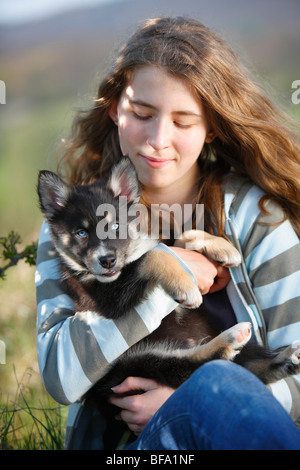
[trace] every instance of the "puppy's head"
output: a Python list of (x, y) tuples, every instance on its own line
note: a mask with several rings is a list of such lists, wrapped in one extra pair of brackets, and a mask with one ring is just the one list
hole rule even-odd
[(120, 274), (124, 266), (130, 261), (139, 241), (130, 239), (126, 226), (120, 227), (120, 220), (126, 223), (129, 208), (138, 203), (140, 196), (140, 187), (135, 170), (129, 159), (125, 158), (114, 166), (108, 181), (98, 181), (92, 184), (80, 186), (72, 186), (66, 183), (54, 173), (49, 171), (43, 171), (39, 172), (38, 191), (41, 210), (50, 225), (53, 240), (59, 254), (68, 267), (75, 273), (86, 274), (85, 278), (92, 276), (102, 282), (110, 282), (115, 280)]

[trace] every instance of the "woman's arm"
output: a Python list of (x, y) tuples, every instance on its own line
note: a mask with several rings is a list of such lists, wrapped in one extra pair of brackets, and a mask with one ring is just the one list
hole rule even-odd
[[(259, 304), (266, 328), (268, 345), (272, 349), (277, 349), (285, 347), (300, 339), (300, 243), (289, 221), (287, 221), (278, 226), (259, 227), (253, 232), (253, 239), (257, 238), (258, 232), (263, 230), (267, 232), (259, 241), (248, 256), (246, 263), (255, 296)], [(290, 414), (294, 421), (300, 423), (300, 374), (279, 381), (267, 386)], [(245, 248), (249, 247), (250, 239)]]
[[(284, 221), (284, 214), (280, 207), (272, 201), (268, 201), (267, 208), (269, 214), (262, 215), (258, 207), (258, 202), (263, 193), (256, 187), (250, 184), (244, 184), (236, 195), (229, 212), (231, 229), (231, 234), (240, 247), (243, 254), (243, 265), (232, 273), (241, 296), (246, 300), (249, 308), (258, 313), (258, 319), (257, 324), (260, 330), (264, 331), (267, 343), (271, 349), (275, 349), (285, 347), (300, 339), (300, 245), (299, 238), (288, 220)], [(290, 414), (294, 421), (300, 423), (300, 374), (277, 382), (269, 387), (276, 397)], [(238, 303), (236, 312), (238, 316), (239, 309)]]

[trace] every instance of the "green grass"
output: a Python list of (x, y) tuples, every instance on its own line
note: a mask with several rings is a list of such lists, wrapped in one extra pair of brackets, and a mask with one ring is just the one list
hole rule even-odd
[(36, 347), (36, 308), (34, 284), (34, 268), (27, 265), (24, 261), (20, 261), (17, 266), (11, 268), (7, 271), (5, 280), (0, 280), (0, 339), (5, 345), (5, 364), (0, 364), (0, 449), (23, 450), (28, 449), (41, 450), (45, 449), (52, 450), (63, 448), (64, 437), (66, 422), (67, 407), (61, 406), (48, 395), (42, 384), (39, 372)]
[[(20, 382), (17, 385), (16, 397), (12, 400), (6, 399), (6, 402), (2, 402), (0, 397), (0, 450), (58, 450), (63, 449), (66, 418), (66, 407), (60, 406), (44, 393), (38, 397), (33, 395), (29, 387)], [(29, 373), (27, 370), (25, 376)]]

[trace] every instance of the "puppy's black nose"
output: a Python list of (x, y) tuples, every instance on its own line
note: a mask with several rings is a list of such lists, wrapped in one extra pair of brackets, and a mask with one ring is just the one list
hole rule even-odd
[(113, 267), (114, 266), (116, 262), (116, 258), (114, 254), (107, 254), (107, 255), (99, 257), (99, 261), (100, 263), (103, 267), (108, 269)]

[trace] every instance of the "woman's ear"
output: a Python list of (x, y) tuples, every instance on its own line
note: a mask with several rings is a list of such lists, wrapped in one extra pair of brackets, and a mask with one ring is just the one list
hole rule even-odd
[(114, 100), (109, 109), (108, 113), (113, 122), (117, 125), (118, 125), (118, 112), (117, 114), (118, 108), (118, 102), (115, 100)]
[(210, 143), (215, 139), (216, 135), (215, 131), (211, 130), (207, 133), (205, 141), (205, 143)]

